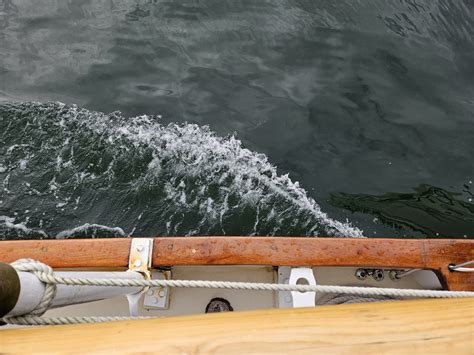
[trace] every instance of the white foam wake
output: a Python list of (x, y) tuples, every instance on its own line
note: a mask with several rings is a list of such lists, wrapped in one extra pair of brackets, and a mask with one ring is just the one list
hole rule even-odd
[[(362, 237), (362, 231), (350, 225), (329, 218), (299, 184), (291, 180), (288, 175), (278, 175), (276, 167), (272, 165), (264, 154), (259, 154), (242, 147), (241, 141), (232, 136), (225, 138), (216, 136), (209, 128), (191, 124), (180, 125), (172, 124), (165, 126), (158, 124), (154, 117), (142, 116), (128, 119), (120, 125), (111, 125), (107, 116), (99, 115), (88, 127), (100, 132), (107, 132), (109, 139), (124, 144), (153, 148), (153, 160), (149, 163), (148, 172), (140, 185), (149, 186), (165, 168), (173, 172), (165, 187), (167, 199), (183, 207), (199, 209), (203, 217), (200, 222), (217, 221), (230, 209), (229, 198), (234, 195), (239, 196), (241, 205), (251, 204), (255, 209), (268, 211), (266, 216), (256, 216), (254, 233), (258, 233), (259, 218), (276, 221), (272, 234), (276, 234), (288, 214), (304, 214), (311, 218), (301, 222), (307, 224), (307, 234), (311, 235), (322, 228), (329, 234), (337, 236)], [(208, 190), (210, 185), (219, 185), (218, 193), (211, 198)], [(284, 210), (280, 210), (279, 201), (284, 201), (288, 204)], [(193, 181), (193, 189), (187, 188), (186, 181)]]
[[(287, 235), (362, 237), (362, 231), (348, 223), (344, 223), (328, 217), (302, 187), (287, 175), (278, 175), (276, 167), (269, 162), (266, 156), (246, 149), (235, 136), (219, 137), (207, 127), (190, 124), (175, 124), (163, 125), (153, 116), (126, 118), (118, 113), (108, 115), (58, 103), (24, 103), (0, 106), (0, 112), (6, 119), (1, 121), (6, 142), (0, 179), (3, 175), (0, 206), (2, 212), (2, 203), (17, 211), (34, 206), (24, 220), (36, 221), (39, 228), (58, 238), (67, 238), (80, 235), (105, 233), (112, 236), (133, 235), (194, 235), (198, 234)], [(29, 137), (29, 143), (24, 145), (24, 135)], [(107, 231), (103, 226), (116, 226)]]

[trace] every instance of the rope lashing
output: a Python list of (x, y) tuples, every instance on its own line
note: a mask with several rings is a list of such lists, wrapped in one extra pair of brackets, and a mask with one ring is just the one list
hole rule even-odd
[[(48, 282), (44, 282), (45, 290), (39, 303), (28, 315), (12, 317), (4, 317), (2, 320), (6, 323), (18, 325), (41, 325), (38, 320), (42, 319), (42, 315), (49, 309), (56, 295), (57, 287), (57, 283)], [(40, 275), (47, 275), (54, 276), (54, 271), (50, 266), (32, 259), (20, 259), (10, 264), (18, 271), (31, 272), (41, 280)]]
[(55, 277), (53, 269), (48, 265), (32, 259), (20, 259), (10, 264), (18, 271), (29, 272), (34, 274), (39, 280), (43, 282), (45, 286), (45, 290), (39, 303), (29, 314), (21, 316), (9, 317), (4, 317), (2, 320), (6, 323), (14, 325), (32, 325), (34, 326), (49, 325), (83, 324), (116, 321), (144, 319), (155, 318), (153, 317), (138, 317), (102, 316), (80, 317), (41, 317), (50, 307), (56, 295), (57, 287), (58, 282), (45, 282), (45, 275), (52, 279)]
[(45, 289), (40, 303), (36, 306), (34, 310), (30, 312), (30, 315), (40, 316), (44, 314), (49, 308), (55, 297), (57, 289), (56, 283), (52, 282), (45, 282), (41, 279), (39, 275), (47, 275), (54, 278), (54, 273), (53, 269), (49, 266), (45, 264), (35, 260), (31, 259), (20, 259), (10, 264), (18, 271), (31, 272), (39, 278), (45, 285)]

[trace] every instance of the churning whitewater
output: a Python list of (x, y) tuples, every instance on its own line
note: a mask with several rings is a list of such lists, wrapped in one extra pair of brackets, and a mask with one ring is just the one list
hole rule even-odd
[(118, 112), (105, 114), (59, 103), (0, 103), (0, 239), (94, 237), (174, 235), (320, 235), (362, 237), (362, 231), (348, 224), (329, 218), (299, 184), (285, 175), (278, 175), (275, 167), (269, 163), (267, 157), (244, 148), (235, 137), (218, 137), (209, 128), (191, 124), (159, 124), (159, 116), (124, 117)]

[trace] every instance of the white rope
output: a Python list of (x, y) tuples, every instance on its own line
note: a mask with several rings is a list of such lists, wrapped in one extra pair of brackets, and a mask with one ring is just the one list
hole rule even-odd
[(370, 297), (366, 296), (358, 296), (350, 295), (338, 294), (336, 295), (330, 295), (324, 296), (318, 301), (318, 305), (333, 305), (344, 304), (363, 303), (372, 302), (391, 301), (398, 299), (384, 296), (374, 296)]
[(53, 284), (93, 286), (146, 287), (203, 288), (275, 291), (321, 292), (326, 293), (340, 293), (370, 296), (375, 295), (381, 295), (399, 297), (447, 298), (466, 297), (474, 297), (474, 292), (466, 291), (419, 290), (413, 289), (382, 288), (370, 287), (339, 286), (327, 285), (297, 285), (265, 283), (234, 282), (224, 281), (182, 280), (156, 280), (134, 279), (92, 278), (74, 278), (55, 275), (51, 268), (46, 265), (34, 260), (26, 259), (22, 259), (12, 264), (12, 265), (19, 270), (23, 271), (27, 269), (32, 272), (43, 282), (47, 284)]
[(8, 323), (25, 325), (30, 324), (36, 325), (45, 324), (72, 324), (63, 322), (87, 323), (95, 321), (105, 321), (131, 319), (137, 319), (133, 317), (69, 317), (53, 318), (46, 321), (39, 318), (48, 308), (55, 296), (57, 284), (73, 286), (147, 287), (203, 288), (245, 290), (316, 292), (342, 294), (361, 296), (386, 296), (400, 298), (406, 297), (441, 298), (474, 297), (474, 292), (466, 291), (448, 291), (366, 287), (321, 285), (300, 285), (261, 283), (191, 280), (154, 280), (99, 278), (74, 278), (55, 275), (50, 267), (38, 261), (27, 259), (21, 259), (11, 264), (16, 270), (32, 272), (38, 279), (46, 284), (46, 288), (39, 305), (28, 315), (17, 317), (6, 317), (2, 320)]
[(154, 280), (99, 278), (75, 278), (50, 275), (40, 272), (35, 272), (39, 279), (46, 283), (53, 283), (67, 285), (98, 286), (142, 287), (199, 288), (224, 289), (247, 290), (274, 291), (322, 292), (325, 293), (338, 293), (362, 295), (382, 295), (398, 297), (448, 298), (465, 297), (474, 297), (474, 292), (466, 291), (419, 290), (413, 289), (382, 288), (370, 287), (339, 286), (327, 285), (298, 285), (282, 284), (239, 282), (219, 281), (189, 280)]
[(39, 303), (32, 312), (26, 315), (13, 317), (4, 317), (2, 320), (6, 323), (14, 325), (31, 325), (35, 326), (46, 325), (55, 325), (78, 324), (131, 320), (155, 318), (153, 317), (130, 317), (108, 316), (74, 317), (40, 317), (46, 312), (53, 301), (56, 294), (57, 283), (53, 282), (46, 282), (38, 275), (47, 275), (54, 278), (54, 272), (52, 268), (45, 264), (32, 259), (20, 259), (11, 264), (17, 271), (31, 272), (37, 276), (45, 285), (45, 290)]
[(46, 317), (26, 315), (27, 316), (9, 317), (4, 318), (4, 321), (9, 324), (16, 325), (30, 325), (34, 326), (51, 325), (83, 324), (105, 322), (130, 320), (151, 319), (156, 317), (131, 317), (123, 316), (125, 317), (115, 316), (102, 316), (80, 317)]
[(457, 265), (450, 265), (448, 266), (449, 270), (455, 272), (474, 272), (474, 268), (469, 268), (463, 267), (469, 265), (474, 264), (474, 260), (470, 260), (472, 261), (465, 262)]
[[(31, 272), (35, 274), (39, 272), (44, 275), (54, 276), (54, 272), (52, 268), (47, 265), (32, 259), (20, 259), (10, 264), (18, 271)], [(55, 283), (49, 282), (45, 284), (45, 290), (42, 298), (39, 304), (35, 308), (29, 315), (34, 316), (40, 316), (44, 314), (49, 308), (55, 297), (57, 288)]]

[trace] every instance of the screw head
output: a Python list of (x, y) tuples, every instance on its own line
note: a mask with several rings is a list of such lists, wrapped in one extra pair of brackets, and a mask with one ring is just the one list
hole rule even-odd
[(380, 269), (376, 269), (378, 270), (375, 270), (373, 274), (373, 278), (377, 281), (382, 281), (384, 278), (384, 270)]
[(359, 270), (358, 268), (355, 274), (356, 278), (360, 280), (363, 280), (367, 278), (368, 274), (367, 270), (360, 268)]

